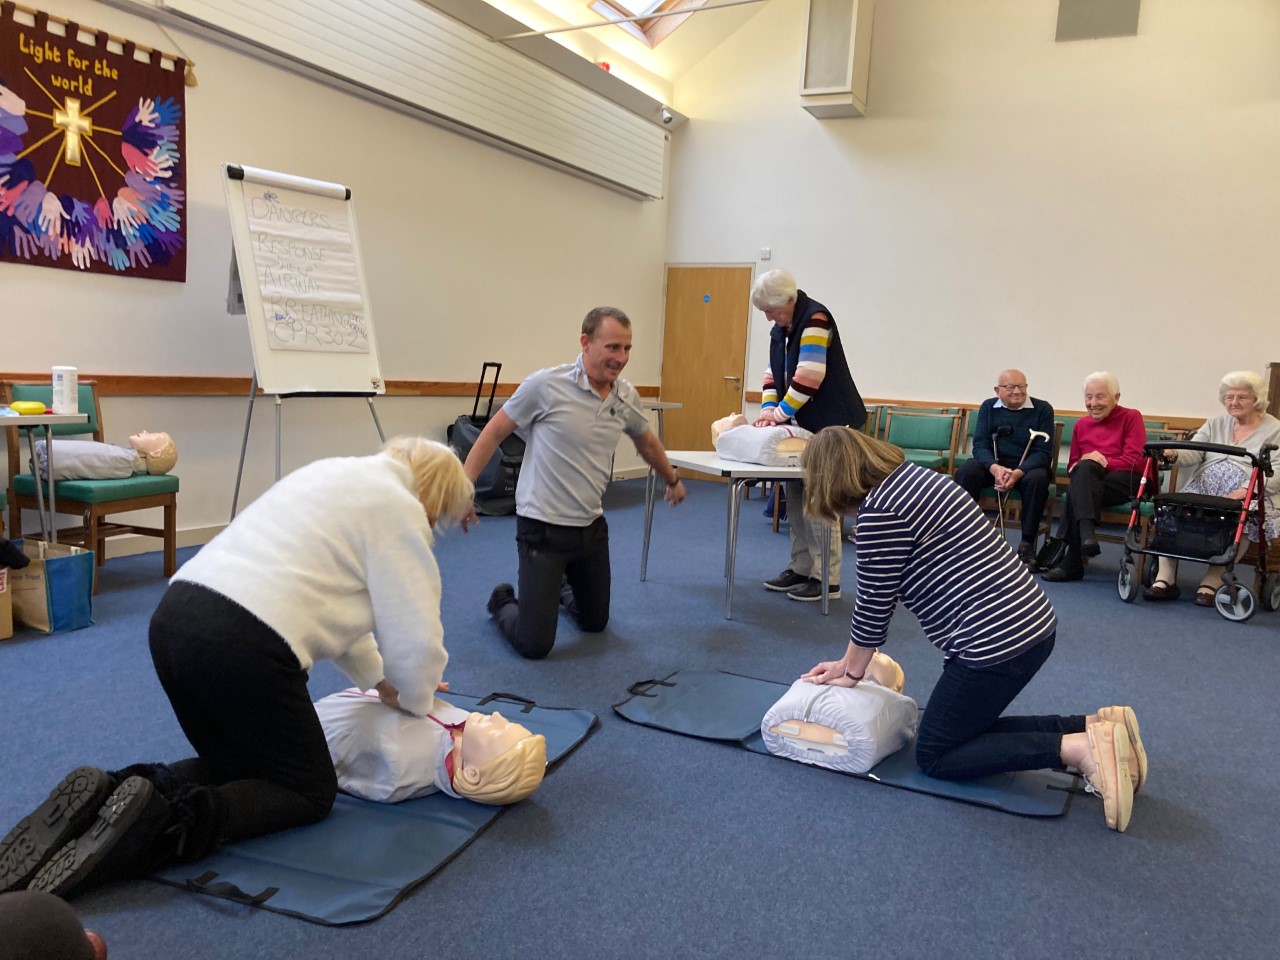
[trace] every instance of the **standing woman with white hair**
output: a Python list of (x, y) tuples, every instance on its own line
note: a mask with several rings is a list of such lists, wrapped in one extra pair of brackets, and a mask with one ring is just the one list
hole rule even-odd
[[(754, 422), (755, 427), (772, 427), (791, 422), (814, 433), (828, 426), (863, 427), (867, 412), (851, 375), (836, 324), (830, 310), (798, 288), (790, 272), (779, 269), (763, 273), (752, 286), (752, 303), (774, 324), (770, 334), (769, 365), (765, 373), (760, 416)], [(789, 566), (778, 576), (763, 583), (767, 590), (784, 592), (793, 600), (814, 601), (821, 599), (822, 550), (826, 526), (831, 526), (828, 596), (840, 598), (841, 539), (838, 526), (805, 516), (803, 483), (791, 480), (786, 486), (792, 551)]]
[(23, 887), (66, 896), (110, 880), (144, 876), (170, 862), (199, 860), (221, 843), (324, 820), (333, 804), (338, 786), (324, 733), (308, 692), (308, 671), (317, 660), (332, 660), (361, 689), (376, 688), (381, 699), (419, 716), (432, 708), (447, 660), (440, 616), (441, 580), (432, 549), (435, 526), (459, 521), (471, 510), (473, 490), (454, 451), (435, 441), (395, 438), (374, 456), (323, 459), (301, 467), (272, 486), (176, 573), (150, 622), (150, 650), (159, 679), (196, 757), (171, 764), (137, 764), (112, 772), (85, 765), (68, 774), (41, 805), (0, 841), (0, 893)]
[[(1249, 371), (1234, 371), (1223, 375), (1217, 393), (1226, 412), (1205, 422), (1190, 439), (1195, 442), (1241, 447), (1257, 457), (1266, 444), (1280, 444), (1280, 420), (1265, 412), (1268, 397), (1266, 383), (1259, 374)], [(1165, 463), (1196, 467), (1181, 491), (1238, 500), (1245, 498), (1252, 465), (1248, 459), (1192, 450), (1167, 450), (1163, 457)], [(1156, 580), (1144, 593), (1146, 600), (1176, 600), (1180, 592), (1177, 586), (1178, 560), (1160, 556)], [(1264, 480), (1266, 535), (1269, 541), (1280, 539), (1280, 469)], [(1212, 607), (1217, 589), (1221, 586), (1224, 567), (1210, 564), (1196, 591), (1195, 604)], [(1240, 547), (1242, 556), (1250, 541), (1258, 542), (1261, 530), (1256, 516), (1247, 521)]]

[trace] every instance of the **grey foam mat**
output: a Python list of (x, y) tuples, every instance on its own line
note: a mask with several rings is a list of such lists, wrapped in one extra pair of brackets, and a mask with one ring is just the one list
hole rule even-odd
[[(677, 671), (662, 679), (641, 681), (629, 687), (629, 698), (613, 706), (615, 711), (627, 720), (653, 728), (699, 738), (735, 744), (753, 752), (770, 756), (759, 729), (762, 717), (791, 685), (708, 669)], [(1076, 777), (1059, 771), (1027, 771), (1002, 774), (969, 781), (945, 781), (926, 776), (917, 767), (910, 746), (887, 757), (865, 775), (842, 774), (924, 794), (970, 803), (1024, 816), (1051, 817), (1063, 815), (1074, 792)]]

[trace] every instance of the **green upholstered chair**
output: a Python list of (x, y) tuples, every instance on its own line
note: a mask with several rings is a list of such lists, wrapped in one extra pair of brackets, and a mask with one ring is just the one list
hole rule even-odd
[(917, 465), (951, 474), (960, 433), (961, 415), (957, 412), (919, 412), (914, 408), (893, 408), (886, 413), (884, 439), (889, 443), (901, 448), (907, 461)]
[[(143, 474), (124, 479), (78, 479), (57, 481), (54, 485), (57, 513), (80, 516), (82, 527), (58, 530), (58, 541), (79, 545), (95, 551), (98, 567), (105, 561), (105, 542), (107, 538), (127, 534), (136, 534), (160, 538), (162, 542), (164, 575), (170, 578), (176, 571), (176, 498), (179, 488), (178, 478), (171, 474), (156, 476)], [(38, 510), (35, 477), (20, 460), (27, 444), (19, 444), (20, 428), (8, 427), (9, 501), (12, 505), (10, 537), (23, 537), (22, 510)], [(56, 425), (51, 429), (55, 437), (77, 437), (103, 441), (102, 415), (94, 380), (81, 380), (78, 385), (78, 408), (89, 416), (88, 423)], [(31, 400), (51, 404), (52, 385), (47, 381), (29, 382), (14, 381), (3, 384), (4, 401)], [(163, 528), (108, 521), (109, 516), (154, 508), (163, 509)], [(57, 444), (55, 440), (54, 451), (56, 465)]]
[(978, 416), (978, 408), (966, 408), (962, 414), (963, 420), (959, 447), (954, 458), (954, 469), (958, 471), (965, 463), (972, 459), (974, 442)]

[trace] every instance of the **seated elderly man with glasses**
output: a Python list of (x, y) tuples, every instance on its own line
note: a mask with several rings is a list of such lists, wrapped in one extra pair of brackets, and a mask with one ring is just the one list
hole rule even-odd
[(1026, 376), (1019, 370), (1010, 368), (1000, 373), (994, 389), (995, 396), (984, 401), (978, 409), (973, 441), (973, 457), (958, 469), (955, 480), (977, 501), (983, 488), (994, 486), (1001, 495), (1016, 489), (1021, 499), (1021, 541), (1017, 549), (1018, 558), (1032, 571), (1038, 570), (1035, 543), (1046, 505), (1050, 482), (1056, 466), (1050, 462), (1054, 412), (1049, 402), (1029, 396)]

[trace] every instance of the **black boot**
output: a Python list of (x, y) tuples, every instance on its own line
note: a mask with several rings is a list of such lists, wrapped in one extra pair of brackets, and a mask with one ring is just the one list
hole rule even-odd
[(576, 620), (578, 611), (575, 596), (566, 576), (562, 580), (559, 596), (559, 605), (563, 609)]
[(114, 880), (143, 877), (172, 862), (198, 859), (213, 850), (222, 834), (226, 814), (214, 790), (204, 787), (186, 788), (173, 797), (166, 797), (147, 779), (133, 775), (124, 781), (107, 800), (93, 825), (57, 852), (32, 880), (28, 888), (66, 897)]
[(39, 870), (64, 846), (92, 825), (100, 809), (116, 785), (105, 771), (98, 768), (85, 766), (72, 771), (57, 785), (43, 803), (17, 824), (0, 842), (0, 894), (26, 887)]

